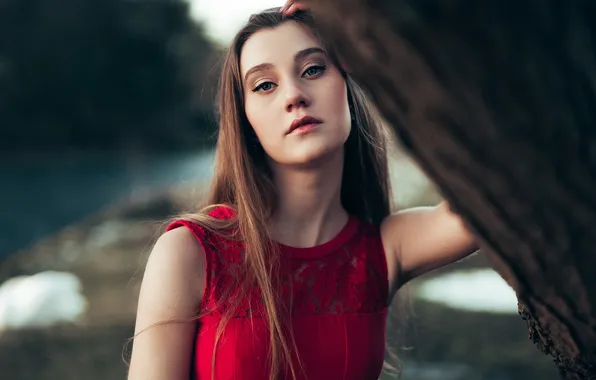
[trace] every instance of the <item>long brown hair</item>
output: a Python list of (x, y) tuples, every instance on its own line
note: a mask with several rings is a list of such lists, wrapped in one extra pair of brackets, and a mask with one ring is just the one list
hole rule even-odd
[[(224, 61), (219, 85), (218, 108), (219, 130), (216, 148), (214, 177), (207, 200), (207, 206), (198, 213), (184, 216), (210, 230), (228, 236), (231, 229), (241, 239), (245, 248), (238, 284), (232, 284), (240, 290), (240, 297), (233, 297), (238, 301), (226, 311), (219, 326), (216, 338), (216, 347), (226, 325), (234, 315), (241, 299), (256, 285), (260, 290), (270, 337), (271, 380), (279, 374), (284, 364), (288, 365), (294, 379), (298, 376), (291, 360), (297, 357), (294, 340), (289, 327), (291, 310), (280, 300), (280, 257), (268, 233), (267, 222), (275, 207), (276, 193), (264, 151), (247, 119), (244, 108), (244, 96), (240, 70), (240, 55), (245, 42), (257, 31), (267, 28), (274, 28), (288, 21), (295, 21), (320, 40), (314, 18), (307, 12), (299, 12), (291, 17), (285, 17), (275, 8), (253, 15), (235, 37)], [(378, 116), (362, 90), (341, 67), (331, 46), (326, 46), (327, 54), (346, 80), (349, 106), (352, 118), (352, 128), (345, 145), (343, 176), (341, 191), (341, 201), (347, 212), (371, 223), (379, 224), (390, 212), (390, 191), (387, 155), (387, 135)], [(235, 218), (230, 221), (217, 220), (208, 216), (208, 212), (216, 205), (227, 205), (235, 210)], [(211, 362), (215, 364), (215, 351)]]

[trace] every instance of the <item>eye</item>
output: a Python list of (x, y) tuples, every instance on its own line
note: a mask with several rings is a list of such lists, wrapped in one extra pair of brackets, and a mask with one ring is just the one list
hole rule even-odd
[(304, 71), (303, 75), (311, 77), (311, 76), (315, 76), (322, 73), (326, 70), (327, 67), (324, 65), (314, 65), (309, 67)]
[(269, 91), (276, 85), (272, 82), (264, 82), (260, 84), (252, 90), (254, 92)]

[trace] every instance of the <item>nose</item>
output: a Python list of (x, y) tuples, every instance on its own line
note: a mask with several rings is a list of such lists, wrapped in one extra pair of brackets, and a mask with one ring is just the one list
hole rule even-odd
[(292, 112), (296, 108), (304, 107), (308, 107), (311, 102), (310, 98), (298, 83), (289, 83), (288, 86), (285, 104), (285, 108), (287, 112)]

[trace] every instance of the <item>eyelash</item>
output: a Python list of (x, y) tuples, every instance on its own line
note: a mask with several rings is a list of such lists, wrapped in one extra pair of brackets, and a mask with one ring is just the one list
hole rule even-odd
[[(308, 71), (312, 69), (314, 69), (318, 70), (317, 73), (310, 75), (313, 76), (322, 73), (327, 69), (327, 65), (314, 65), (309, 67), (304, 71), (303, 75)], [(273, 82), (269, 81), (262, 83), (253, 89), (252, 91), (256, 93), (256, 92), (260, 92), (262, 90), (267, 91), (269, 90), (264, 90), (263, 87), (268, 84), (274, 84)]]

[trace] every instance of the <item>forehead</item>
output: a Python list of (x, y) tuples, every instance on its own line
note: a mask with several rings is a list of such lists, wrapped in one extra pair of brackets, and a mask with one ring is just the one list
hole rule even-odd
[(275, 28), (271, 28), (263, 29), (253, 34), (245, 43), (242, 50), (240, 60), (241, 71), (243, 76), (251, 67), (264, 63), (270, 63), (274, 65), (281, 65), (289, 62), (293, 62), (294, 56), (297, 52), (307, 48), (316, 47), (324, 48), (320, 42), (310, 33), (303, 27), (292, 21), (288, 21)]

